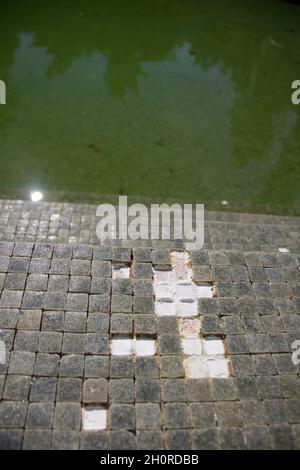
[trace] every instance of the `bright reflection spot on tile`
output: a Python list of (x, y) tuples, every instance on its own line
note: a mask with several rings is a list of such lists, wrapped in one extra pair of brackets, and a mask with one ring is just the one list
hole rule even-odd
[(123, 339), (112, 339), (111, 344), (111, 351), (112, 355), (116, 355), (120, 356), (131, 355), (133, 351), (133, 340), (131, 339), (127, 339), (121, 338)]
[(152, 356), (156, 354), (156, 345), (155, 340), (147, 339), (137, 339), (135, 342), (135, 352), (137, 356)]
[(123, 279), (130, 278), (130, 266), (125, 264), (113, 264), (112, 267), (112, 278), (115, 279)]
[(41, 201), (43, 198), (43, 194), (39, 191), (32, 191), (30, 195), (31, 201), (36, 202)]
[(107, 411), (104, 409), (99, 408), (95, 409), (90, 409), (86, 408), (82, 410), (82, 424), (83, 430), (87, 431), (91, 430), (105, 430), (107, 425)]
[(201, 355), (202, 353), (202, 343), (200, 338), (194, 338), (190, 339), (184, 339), (181, 341), (184, 354), (192, 356), (193, 355)]
[(184, 318), (180, 318), (179, 321), (179, 331), (180, 335), (185, 337), (186, 338), (198, 338), (200, 333), (200, 329), (201, 323), (200, 325), (200, 320), (196, 319)]
[(228, 361), (226, 358), (222, 359), (221, 358), (219, 359), (209, 359), (207, 362), (209, 374), (210, 377), (219, 378), (228, 378), (230, 374), (229, 375), (229, 370)]
[(217, 338), (211, 337), (213, 338), (208, 338), (204, 339), (204, 349), (206, 354), (209, 355), (224, 355), (225, 353), (224, 345), (222, 340)]
[(205, 378), (209, 377), (208, 369), (207, 365), (207, 361), (200, 356), (189, 356), (184, 359), (183, 364), (185, 372), (185, 374), (187, 377), (192, 379)]

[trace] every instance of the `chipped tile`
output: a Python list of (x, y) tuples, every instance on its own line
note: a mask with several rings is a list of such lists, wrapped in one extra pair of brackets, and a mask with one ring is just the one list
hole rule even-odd
[(198, 338), (200, 333), (200, 329), (201, 325), (200, 320), (196, 319), (184, 318), (180, 318), (179, 321), (179, 329), (180, 335), (184, 336), (186, 338)]

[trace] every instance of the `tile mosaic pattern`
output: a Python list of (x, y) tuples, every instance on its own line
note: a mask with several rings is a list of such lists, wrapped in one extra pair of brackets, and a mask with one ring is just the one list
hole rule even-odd
[[(214, 284), (213, 297), (197, 298), (198, 315), (187, 317), (172, 315), (161, 316), (156, 314), (153, 286), (153, 270), (172, 268), (171, 249), (153, 248), (102, 247), (83, 244), (62, 244), (2, 241), (0, 245), (0, 340), (6, 344), (6, 361), (0, 367), (0, 448), (5, 449), (115, 449), (161, 449), (300, 448), (300, 368), (291, 361), (293, 341), (300, 340), (300, 305), (299, 258), (298, 254), (227, 250), (211, 250), (191, 253), (192, 272), (195, 284)], [(230, 377), (222, 377), (222, 363), (208, 360), (209, 374), (199, 378), (192, 375), (199, 373), (199, 363), (185, 363), (188, 358), (198, 357), (203, 355), (230, 361)], [(112, 340), (129, 338), (130, 354), (116, 355), (111, 353)], [(135, 354), (138, 340), (149, 341), (156, 346), (154, 355)], [(116, 263), (130, 266), (130, 277), (113, 275)], [(187, 366), (192, 372), (186, 375)]]
[(165, 317), (174, 316), (179, 318), (178, 326), (181, 339), (181, 347), (184, 358), (183, 362), (186, 378), (195, 379), (212, 377), (227, 378), (230, 374), (230, 363), (228, 358), (227, 358), (222, 336), (217, 337), (211, 336), (204, 338), (201, 329), (201, 320), (198, 310), (198, 301), (208, 298), (213, 298), (214, 294), (213, 283), (197, 283), (194, 279), (190, 253), (186, 251), (173, 251), (170, 253), (171, 261), (171, 266), (154, 266), (153, 271), (154, 278), (153, 283), (155, 302), (155, 312), (158, 317)]

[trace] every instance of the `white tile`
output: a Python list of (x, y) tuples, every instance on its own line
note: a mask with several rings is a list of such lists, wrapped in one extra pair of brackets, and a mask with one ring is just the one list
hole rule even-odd
[(207, 362), (209, 374), (210, 377), (221, 378), (228, 378), (230, 374), (229, 373), (228, 359), (221, 359), (215, 358), (217, 359), (209, 359)]
[(176, 278), (175, 273), (173, 270), (165, 269), (157, 270), (159, 269), (155, 270), (154, 271), (154, 284), (168, 283), (172, 283), (176, 281)]
[(115, 279), (121, 279), (130, 278), (130, 268), (128, 265), (122, 264), (113, 264), (112, 267), (112, 278)]
[(202, 342), (200, 338), (194, 338), (190, 339), (182, 339), (181, 341), (183, 352), (186, 355), (193, 356), (191, 355), (196, 355), (198, 356), (202, 354)]
[(120, 356), (131, 355), (134, 347), (132, 339), (125, 339), (121, 338), (123, 339), (112, 339), (111, 344), (111, 354), (114, 355)]
[(166, 299), (167, 300), (160, 300), (155, 302), (155, 312), (157, 316), (175, 316), (176, 313), (175, 308), (175, 302), (170, 301)]
[(283, 247), (282, 248), (278, 248), (279, 252), (284, 253), (288, 253), (291, 251), (287, 248)]
[(198, 298), (212, 298), (213, 296), (213, 290), (212, 286), (202, 285), (195, 285), (194, 287), (195, 293), (195, 297)]
[(176, 284), (174, 283), (168, 283), (158, 284), (154, 283), (153, 285), (154, 289), (154, 293), (157, 300), (160, 299), (167, 299), (174, 300), (176, 292)]
[(156, 354), (156, 344), (155, 340), (147, 339), (137, 339), (135, 342), (135, 350), (136, 356), (152, 356)]
[(176, 293), (177, 297), (182, 298), (193, 298), (195, 297), (195, 293), (194, 286), (191, 282), (182, 282), (177, 284)]
[(213, 338), (209, 339), (208, 338), (204, 339), (204, 349), (206, 354), (209, 355), (224, 355), (225, 353), (224, 344), (222, 340), (220, 339)]
[(5, 364), (6, 362), (6, 349), (5, 342), (2, 340), (0, 340), (0, 364)]
[(105, 430), (107, 426), (107, 411), (104, 409), (99, 409), (83, 409), (82, 412), (82, 424), (83, 430), (87, 431), (91, 430)]
[(186, 318), (180, 318), (179, 321), (179, 331), (180, 335), (185, 337), (186, 338), (197, 338), (199, 337), (200, 329), (201, 325), (200, 320), (196, 319)]
[(180, 299), (176, 301), (176, 315), (180, 317), (192, 317), (197, 315), (198, 313), (198, 306), (197, 302), (193, 299)]
[(185, 372), (186, 377), (192, 379), (205, 378), (209, 377), (208, 369), (207, 365), (207, 361), (200, 356), (189, 356), (184, 359), (183, 364)]

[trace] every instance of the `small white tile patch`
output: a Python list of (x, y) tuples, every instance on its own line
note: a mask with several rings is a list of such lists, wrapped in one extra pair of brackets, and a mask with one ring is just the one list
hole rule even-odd
[(205, 378), (209, 377), (208, 367), (207, 362), (205, 359), (200, 356), (188, 356), (184, 359), (183, 363), (185, 374), (188, 378), (194, 379)]
[(195, 355), (200, 356), (202, 353), (202, 342), (200, 338), (193, 338), (191, 339), (182, 339), (181, 344), (182, 342), (182, 348), (185, 355), (189, 355), (190, 356)]
[(137, 339), (135, 342), (135, 352), (136, 356), (152, 356), (156, 354), (156, 344), (155, 340), (147, 339)]
[(195, 295), (195, 286), (191, 283), (185, 282), (181, 282), (183, 283), (178, 283), (176, 289), (173, 290), (176, 291), (176, 295), (181, 298), (193, 298)]
[(214, 338), (210, 339), (204, 339), (204, 350), (207, 355), (224, 355), (225, 353), (224, 345), (222, 340), (221, 339), (217, 339)]
[(278, 249), (280, 251), (278, 252), (284, 253), (288, 253), (291, 251), (287, 248), (283, 247)]
[(178, 299), (176, 303), (176, 315), (180, 317), (185, 317), (189, 318), (192, 317), (197, 316), (198, 312), (198, 306), (197, 302), (193, 299), (186, 299), (182, 298), (184, 299)]
[(229, 377), (229, 361), (225, 356), (225, 349), (222, 339), (217, 337), (208, 337), (204, 339), (200, 338), (201, 327), (201, 323), (198, 317), (198, 299), (203, 298), (212, 298), (214, 295), (214, 287), (207, 283), (197, 284), (193, 281), (193, 275), (189, 252), (171, 252), (172, 270), (168, 269), (154, 269), (154, 278), (155, 312), (157, 316), (177, 316), (179, 321), (179, 330), (184, 358), (183, 362), (185, 373), (188, 378), (223, 377)]
[(227, 358), (221, 358), (219, 359), (209, 359), (207, 362), (209, 375), (210, 377), (219, 378), (228, 378), (230, 374), (229, 373), (229, 362)]
[(137, 356), (152, 356), (156, 354), (156, 341), (148, 338), (142, 339), (119, 338), (115, 338), (111, 340), (111, 354), (117, 356), (131, 356), (133, 353)]
[(111, 344), (111, 353), (112, 355), (123, 356), (127, 356), (132, 354), (134, 349), (133, 346), (133, 340), (131, 339), (127, 339), (123, 338), (121, 339), (112, 339)]
[(157, 316), (175, 316), (176, 312), (175, 306), (175, 302), (169, 299), (161, 299), (155, 302), (155, 311)]
[(100, 409), (83, 409), (82, 412), (82, 424), (83, 430), (88, 431), (97, 430), (105, 430), (107, 426), (107, 410), (98, 408)]
[(185, 252), (171, 252), (172, 269), (154, 269), (154, 281), (153, 285), (156, 303), (155, 304), (155, 311), (158, 316), (169, 316), (174, 315), (187, 318), (198, 315), (198, 299), (201, 298), (213, 297), (213, 290), (211, 285), (196, 285), (194, 281), (189, 253)]
[(213, 287), (208, 285), (194, 285), (195, 295), (197, 299), (202, 298), (212, 298), (213, 296), (214, 290), (213, 292)]
[(125, 264), (113, 264), (112, 267), (112, 278), (115, 279), (123, 279), (130, 278), (130, 266)]
[[(229, 377), (229, 361), (225, 356), (225, 348), (222, 339), (214, 337), (202, 340), (198, 335), (198, 338), (181, 338), (181, 342), (183, 353), (186, 357), (184, 360), (184, 366), (186, 375), (190, 378), (213, 377), (220, 377), (224, 378)], [(181, 336), (185, 330), (181, 328), (183, 323), (179, 323), (179, 329)]]
[(162, 299), (167, 299), (174, 300), (176, 295), (176, 288), (175, 284), (169, 283), (154, 284), (154, 293), (157, 300)]

